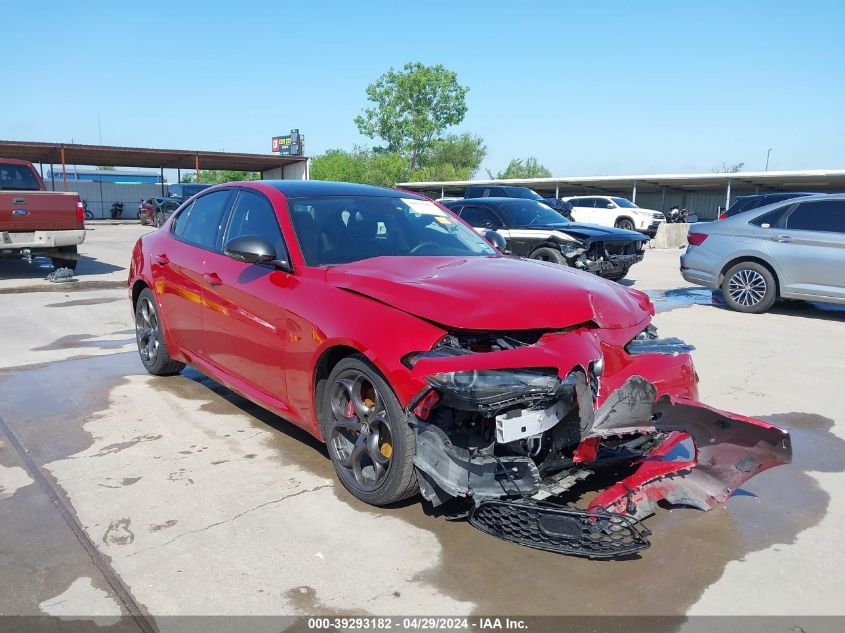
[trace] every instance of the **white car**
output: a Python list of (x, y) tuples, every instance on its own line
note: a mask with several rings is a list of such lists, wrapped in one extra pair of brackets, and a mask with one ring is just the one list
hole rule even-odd
[(658, 227), (666, 221), (666, 217), (659, 211), (640, 208), (635, 204), (625, 198), (606, 196), (575, 196), (562, 199), (572, 205), (571, 217), (575, 222), (595, 224), (629, 230), (635, 230), (646, 234), (652, 237), (656, 234)]

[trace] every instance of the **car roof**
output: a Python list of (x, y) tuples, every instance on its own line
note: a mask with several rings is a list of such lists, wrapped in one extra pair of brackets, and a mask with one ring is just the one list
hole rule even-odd
[(508, 189), (522, 189), (520, 190), (530, 189), (530, 187), (525, 186), (511, 185), (489, 184), (483, 184), (481, 185), (471, 185), (467, 187), (467, 189), (482, 188), (498, 188), (507, 190)]
[(444, 202), (443, 204), (448, 206), (449, 204), (466, 203), (484, 204), (493, 205), (508, 203), (515, 203), (520, 201), (535, 202), (543, 202), (540, 200), (524, 198), (502, 197), (483, 197), (479, 198), (465, 198), (457, 200)]
[(766, 197), (777, 196), (800, 196), (823, 195), (828, 195), (817, 192), (799, 192), (770, 192), (758, 194), (749, 194), (737, 197), (737, 199), (754, 199), (758, 198), (765, 199)]
[[(742, 211), (716, 223), (718, 224), (732, 222), (737, 223), (748, 222), (768, 212), (782, 207), (790, 199), (783, 199), (752, 209)], [(840, 200), (845, 200), (845, 193), (825, 194), (816, 193), (801, 198), (801, 202)], [(792, 206), (794, 202), (786, 206)]]
[(329, 196), (369, 196), (392, 197), (399, 196), (420, 199), (426, 199), (413, 192), (369, 185), (341, 182), (310, 180), (262, 180), (249, 182), (259, 183), (273, 187), (288, 197)]

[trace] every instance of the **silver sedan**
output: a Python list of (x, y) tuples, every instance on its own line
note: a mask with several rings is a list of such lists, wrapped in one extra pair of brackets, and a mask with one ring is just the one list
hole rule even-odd
[(723, 221), (694, 224), (689, 231), (687, 251), (680, 258), (681, 274), (687, 281), (714, 289), (721, 288), (728, 306), (737, 311), (755, 313), (765, 312), (780, 298), (819, 301), (845, 304), (845, 193), (805, 197), (780, 202), (739, 214)]

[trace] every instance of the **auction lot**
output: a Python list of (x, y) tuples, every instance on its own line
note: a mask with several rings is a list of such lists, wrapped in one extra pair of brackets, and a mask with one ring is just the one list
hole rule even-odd
[(100, 625), (138, 631), (138, 622), (118, 617), (136, 612), (155, 618), (168, 615), (465, 614), (683, 615), (688, 614), (842, 615), (845, 572), (837, 556), (845, 537), (845, 394), (838, 378), (845, 370), (844, 310), (788, 303), (762, 315), (739, 314), (712, 303), (709, 291), (693, 288), (679, 277), (677, 250), (650, 250), (625, 282), (652, 295), (658, 312), (654, 322), (664, 336), (678, 336), (693, 344), (703, 402), (765, 420), (790, 430), (795, 461), (755, 477), (725, 504), (710, 511), (664, 510), (645, 522), (653, 532), (652, 547), (635, 560), (594, 562), (537, 551), (494, 539), (461, 522), (449, 522), (416, 499), (391, 509), (375, 509), (356, 500), (337, 483), (323, 447), (299, 430), (190, 369), (171, 379), (148, 376), (138, 360), (125, 282), (129, 251), (144, 227), (101, 224), (88, 232), (75, 282), (59, 285), (42, 281), (50, 266), (0, 261), (0, 491), (0, 615), (101, 615)]

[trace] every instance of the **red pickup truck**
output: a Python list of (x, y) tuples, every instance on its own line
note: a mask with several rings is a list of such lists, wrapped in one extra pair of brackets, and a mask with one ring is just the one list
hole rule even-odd
[(43, 181), (30, 162), (0, 158), (0, 257), (23, 257), (29, 260), (38, 255), (49, 256), (56, 268), (64, 267), (75, 269), (77, 262), (77, 247), (85, 240), (84, 207), (77, 193), (52, 192), (46, 191)]

